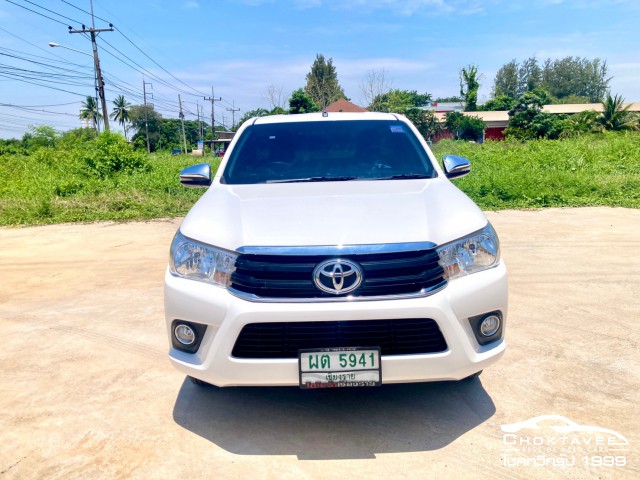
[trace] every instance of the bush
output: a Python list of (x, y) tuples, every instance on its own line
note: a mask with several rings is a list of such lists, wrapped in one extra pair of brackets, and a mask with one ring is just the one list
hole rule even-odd
[(118, 134), (104, 132), (100, 134), (96, 140), (90, 144), (88, 148), (80, 154), (80, 158), (86, 165), (91, 172), (100, 178), (105, 178), (117, 173), (121, 173), (130, 174), (136, 172), (143, 172), (148, 170), (150, 166), (144, 153), (134, 150), (132, 146), (128, 144), (125, 138)]
[(476, 141), (483, 139), (483, 133), (486, 128), (486, 123), (481, 119), (475, 116), (463, 115), (462, 113), (453, 111), (455, 112), (448, 112), (445, 116), (445, 128), (454, 135), (454, 139)]

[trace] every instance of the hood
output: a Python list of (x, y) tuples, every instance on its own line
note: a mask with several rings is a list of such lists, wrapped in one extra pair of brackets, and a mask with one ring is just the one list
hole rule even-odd
[(488, 221), (480, 209), (448, 180), (436, 178), (425, 180), (366, 181), (241, 185), (214, 184), (199, 200), (184, 219), (181, 230), (184, 235), (195, 240), (229, 250), (235, 250), (242, 246), (306, 246), (380, 244), (430, 241), (436, 244), (443, 244), (483, 228)]

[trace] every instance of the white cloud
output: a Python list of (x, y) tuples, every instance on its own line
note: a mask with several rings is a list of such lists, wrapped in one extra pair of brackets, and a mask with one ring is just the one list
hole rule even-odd
[(200, 5), (199, 4), (197, 1), (191, 0), (190, 1), (186, 1), (183, 6), (183, 8), (188, 9), (198, 9)]

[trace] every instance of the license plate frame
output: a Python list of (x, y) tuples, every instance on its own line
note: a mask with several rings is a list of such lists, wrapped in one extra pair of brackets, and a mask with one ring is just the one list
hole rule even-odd
[[(304, 389), (357, 387), (371, 387), (380, 386), (382, 380), (381, 357), (381, 347), (342, 347), (338, 348), (299, 349), (298, 356), (299, 388)], [(315, 359), (316, 368), (310, 367)]]

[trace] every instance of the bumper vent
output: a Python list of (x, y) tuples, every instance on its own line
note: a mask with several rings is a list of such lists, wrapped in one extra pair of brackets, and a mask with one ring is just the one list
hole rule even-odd
[(299, 349), (354, 347), (381, 347), (382, 356), (435, 353), (447, 350), (447, 344), (436, 322), (431, 319), (395, 319), (387, 320), (337, 321), (311, 322), (256, 323), (245, 325), (236, 341), (232, 354), (236, 358), (274, 359), (279, 358), (297, 358)]

